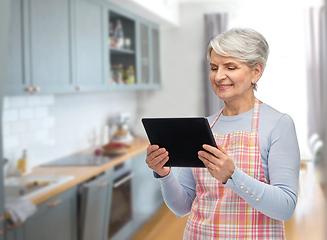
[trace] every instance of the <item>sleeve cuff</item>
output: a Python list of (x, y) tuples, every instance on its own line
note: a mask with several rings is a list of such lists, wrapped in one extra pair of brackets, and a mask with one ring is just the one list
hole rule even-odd
[(165, 177), (161, 177), (157, 172), (153, 171), (154, 178), (158, 179), (159, 180), (167, 178), (170, 174), (171, 176), (171, 168), (169, 172)]
[(224, 182), (223, 185), (227, 187), (231, 187), (236, 186), (236, 185), (235, 181), (240, 178), (240, 177), (242, 173), (242, 172), (236, 165), (233, 173), (231, 176), (231, 180), (230, 177), (225, 184)]

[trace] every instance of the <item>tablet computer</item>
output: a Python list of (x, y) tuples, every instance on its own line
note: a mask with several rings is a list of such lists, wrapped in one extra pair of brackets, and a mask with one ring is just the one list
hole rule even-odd
[(198, 157), (198, 151), (203, 150), (202, 144), (206, 144), (217, 147), (209, 124), (206, 118), (202, 117), (201, 118), (197, 117), (198, 118), (143, 118), (142, 122), (151, 145), (157, 145), (161, 148), (165, 148), (169, 154), (169, 159), (165, 166), (176, 167), (205, 167), (202, 161)]

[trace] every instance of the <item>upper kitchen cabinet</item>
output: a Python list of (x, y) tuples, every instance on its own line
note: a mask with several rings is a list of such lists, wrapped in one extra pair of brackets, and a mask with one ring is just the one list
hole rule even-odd
[(109, 80), (110, 88), (114, 89), (118, 87), (125, 86), (123, 87), (131, 86), (135, 86), (137, 83), (137, 79), (135, 75), (136, 71), (136, 53), (135, 40), (136, 42), (135, 33), (135, 21), (120, 14), (114, 11), (109, 10), (108, 13), (109, 34), (108, 39), (108, 43), (109, 53), (108, 58), (110, 62), (110, 78)]
[(75, 0), (74, 15), (75, 16), (74, 21), (75, 30), (74, 43), (74, 61), (76, 68), (76, 90), (81, 92), (90, 91), (105, 91), (108, 84), (106, 80), (108, 77), (107, 69), (108, 61), (106, 50), (107, 34), (106, 8), (98, 2), (87, 0)]
[(8, 70), (5, 91), (5, 95), (30, 94), (52, 94), (82, 92), (93, 92), (113, 90), (119, 90), (154, 89), (160, 87), (159, 38), (159, 30), (157, 25), (106, 1), (94, 0), (11, 0), (12, 6)]
[(27, 1), (29, 12), (29, 17), (30, 21), (29, 26), (29, 33), (30, 59), (31, 82), (33, 87), (33, 91), (45, 93), (62, 92), (71, 90), (73, 86), (72, 78), (71, 57), (71, 50), (70, 1), (68, 0), (32, 0)]
[(70, 0), (29, 0), (25, 1), (21, 0), (12, 0), (12, 8), (9, 56), (8, 73), (5, 94), (41, 93), (68, 92), (73, 89), (71, 62), (71, 51)]
[(23, 10), (23, 0), (11, 0), (11, 18), (9, 38), (10, 38), (9, 42), (8, 57), (8, 68), (5, 85), (5, 92), (12, 94), (22, 93), (26, 89), (23, 89), (29, 85), (25, 76), (24, 56), (23, 51), (27, 49), (23, 49), (23, 14), (22, 16)]
[(140, 84), (143, 89), (150, 88), (154, 88), (159, 87), (161, 82), (160, 77), (160, 70), (159, 72), (160, 65), (159, 56), (160, 58), (159, 51), (159, 32), (158, 27), (151, 23), (140, 20), (138, 23), (138, 28), (139, 50), (140, 54), (138, 55), (139, 71)]
[[(109, 4), (108, 17), (109, 30), (108, 41), (109, 53), (108, 57), (110, 66), (109, 83), (109, 90), (126, 89), (149, 89), (158, 88), (160, 85), (160, 72), (158, 71), (159, 63), (159, 34), (158, 26), (143, 19), (133, 14), (115, 6)], [(154, 30), (157, 34), (153, 37)]]
[(155, 86), (159, 86), (161, 82), (160, 63), (160, 55), (159, 34), (159, 29), (155, 27), (152, 27), (151, 30), (151, 35), (152, 61), (152, 75), (153, 83)]

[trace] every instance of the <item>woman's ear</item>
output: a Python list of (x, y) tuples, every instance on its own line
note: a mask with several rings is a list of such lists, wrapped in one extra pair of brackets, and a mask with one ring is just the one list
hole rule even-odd
[(260, 78), (262, 74), (263, 69), (263, 65), (262, 63), (258, 63), (254, 66), (253, 71), (253, 75), (252, 82), (253, 84), (257, 83)]

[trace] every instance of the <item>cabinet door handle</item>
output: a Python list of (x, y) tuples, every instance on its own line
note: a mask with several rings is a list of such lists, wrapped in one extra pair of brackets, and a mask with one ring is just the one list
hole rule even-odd
[(18, 222), (18, 223), (10, 225), (7, 225), (7, 229), (9, 230), (17, 227), (21, 225), (22, 223), (23, 222)]
[(26, 90), (28, 92), (33, 92), (33, 88), (31, 87), (27, 87)]
[(82, 86), (77, 86), (76, 89), (80, 91), (82, 90)]
[(98, 184), (99, 189), (100, 188), (105, 186), (109, 183), (106, 181), (103, 182)]
[(40, 90), (40, 88), (38, 87), (34, 87), (34, 91), (37, 92), (41, 91)]
[(48, 207), (52, 207), (56, 206), (61, 203), (61, 199), (59, 199), (53, 202), (48, 204)]
[(119, 181), (115, 183), (114, 183), (113, 187), (116, 188), (117, 188), (124, 183), (131, 179), (134, 175), (132, 173), (130, 174), (124, 178)]

